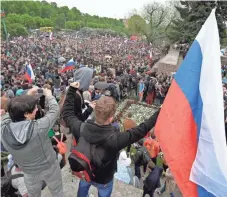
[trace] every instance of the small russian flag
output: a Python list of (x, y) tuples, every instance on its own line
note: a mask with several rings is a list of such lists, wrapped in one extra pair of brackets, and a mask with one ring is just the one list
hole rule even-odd
[(73, 70), (75, 67), (75, 63), (73, 59), (73, 58), (69, 60), (67, 64), (65, 64), (63, 68), (60, 72), (61, 73), (65, 72), (69, 70)]
[(30, 82), (32, 82), (32, 80), (35, 80), (35, 76), (32, 68), (30, 64), (26, 64), (26, 66), (25, 79), (26, 79)]

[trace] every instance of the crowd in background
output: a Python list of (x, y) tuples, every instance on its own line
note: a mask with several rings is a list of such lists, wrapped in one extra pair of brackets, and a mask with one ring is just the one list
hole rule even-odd
[[(43, 137), (43, 142), (50, 138), (54, 152), (49, 150), (48, 160), (52, 160), (55, 153), (61, 169), (66, 164), (66, 150), (61, 151), (57, 145), (59, 140), (66, 141), (67, 134), (64, 130), (69, 130), (75, 137), (79, 139), (78, 134), (74, 133), (75, 127), (74, 123), (70, 121), (73, 113), (78, 120), (83, 122), (92, 116), (92, 111), (97, 112), (101, 107), (98, 102), (102, 102), (101, 97), (104, 101), (107, 96), (111, 96), (115, 101), (119, 102), (123, 99), (128, 98), (132, 98), (150, 105), (154, 104), (158, 106), (162, 105), (171, 83), (174, 76), (161, 73), (150, 73), (152, 67), (162, 56), (163, 52), (161, 48), (152, 46), (141, 41), (131, 41), (124, 38), (105, 36), (97, 36), (83, 37), (78, 34), (58, 34), (52, 41), (46, 36), (26, 38), (14, 38), (9, 43), (1, 42), (1, 113), (2, 121), (5, 125), (0, 127), (4, 130), (8, 128), (6, 123), (14, 116), (13, 107), (18, 108), (15, 103), (26, 102), (31, 103), (25, 99), (29, 99), (25, 95), (30, 95), (34, 96), (34, 92), (39, 101), (34, 115), (34, 119), (39, 120), (42, 126), (47, 124), (43, 118), (47, 116), (51, 119), (51, 123), (46, 126), (48, 135)], [(122, 142), (122, 148), (128, 147), (126, 151), (122, 151), (118, 156), (117, 167), (114, 171), (114, 177), (119, 180), (143, 189), (145, 194), (153, 196), (156, 189), (160, 188), (157, 193), (162, 194), (165, 190), (173, 197), (176, 184), (165, 160), (154, 134), (151, 130), (155, 124), (154, 117), (152, 117), (146, 128), (141, 128), (146, 136), (136, 136)], [(18, 190), (21, 196), (39, 196), (38, 190), (28, 181), (32, 176), (29, 177), (30, 169), (24, 167), (27, 181), (22, 177), (17, 177), (17, 181), (12, 182), (13, 187)], [(23, 174), (21, 167), (17, 164), (13, 165), (13, 159), (12, 154), (15, 154), (12, 147), (1, 144), (1, 151), (11, 153), (7, 158), (8, 170), (12, 170), (12, 174)], [(123, 123), (125, 132), (131, 131), (131, 129), (138, 126), (130, 119), (132, 115), (128, 114), (128, 119)], [(31, 65), (35, 75), (35, 80), (29, 81), (24, 77), (27, 71), (27, 64)], [(52, 187), (49, 183), (54, 180), (47, 180), (46, 183), (49, 189), (53, 189), (52, 194), (57, 194), (62, 197), (62, 188), (57, 191), (60, 185)], [(75, 64), (75, 69), (64, 72), (60, 72), (72, 57)], [(55, 169), (50, 168), (50, 172), (43, 171), (37, 167), (36, 171), (46, 179), (45, 173), (53, 173), (59, 164), (55, 164)], [(165, 178), (164, 185), (160, 186), (160, 177), (164, 175)], [(78, 100), (75, 105), (70, 106), (70, 99)], [(223, 87), (225, 102), (227, 97), (227, 92), (224, 84)], [(81, 181), (80, 188), (85, 188), (90, 187)], [(78, 195), (83, 196), (87, 192), (80, 189)], [(80, 89), (72, 82), (80, 82)], [(78, 96), (74, 98), (70, 94), (74, 92)], [(132, 154), (127, 154), (131, 151), (131, 143), (134, 151)], [(226, 69), (223, 65), (223, 76), (225, 76)], [(19, 155), (15, 160), (19, 160), (24, 155)], [(19, 141), (27, 140), (17, 136)], [(46, 184), (42, 184), (38, 186), (43, 189)], [(134, 170), (130, 167), (133, 159)], [(4, 165), (2, 165), (2, 175), (4, 175)], [(16, 116), (15, 122), (21, 122)], [(40, 124), (36, 129), (41, 131)], [(107, 123), (118, 121), (114, 119)], [(97, 123), (99, 117), (94, 118)], [(27, 128), (25, 124), (21, 129)], [(61, 116), (55, 117), (55, 113)], [(60, 183), (60, 178), (56, 176)], [(52, 109), (52, 115), (49, 113)], [(117, 109), (113, 108), (112, 112)], [(109, 101), (113, 105), (113, 101)], [(44, 90), (40, 92), (37, 90)]]
[[(141, 41), (132, 41), (121, 38), (116, 38), (108, 36), (103, 36), (83, 38), (77, 35), (66, 34), (66, 35), (58, 34), (51, 42), (48, 37), (18, 38), (12, 39), (9, 43), (1, 42), (1, 88), (2, 92), (7, 92), (11, 97), (20, 94), (20, 90), (29, 89), (33, 84), (41, 88), (47, 83), (54, 89), (60, 89), (62, 93), (69, 84), (69, 80), (73, 78), (73, 74), (74, 70), (62, 73), (60, 71), (65, 63), (72, 58), (76, 64), (75, 69), (85, 66), (93, 68), (97, 74), (94, 83), (103, 78), (107, 82), (117, 84), (118, 90), (119, 98), (129, 96), (132, 89), (134, 89), (137, 96), (139, 92), (138, 87), (142, 80), (145, 85), (143, 92), (143, 101), (146, 101), (149, 82), (151, 81), (155, 87), (157, 96), (162, 100), (166, 93), (171, 80), (168, 76), (163, 74), (157, 75), (153, 73), (153, 77), (150, 81), (150, 76), (146, 74), (161, 56), (162, 52), (159, 46), (156, 48)], [(32, 66), (35, 76), (31, 85), (24, 77), (28, 63)], [(60, 98), (60, 91), (56, 92), (58, 99)], [(152, 49), (152, 61), (149, 53)]]

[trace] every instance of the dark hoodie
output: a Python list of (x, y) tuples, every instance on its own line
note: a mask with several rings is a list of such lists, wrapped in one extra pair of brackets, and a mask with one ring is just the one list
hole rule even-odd
[(104, 164), (110, 163), (103, 168), (98, 169), (94, 172), (95, 176), (94, 182), (102, 184), (106, 184), (110, 182), (113, 178), (115, 172), (117, 161), (117, 156), (119, 153), (119, 151), (133, 143), (134, 143), (143, 138), (154, 126), (159, 113), (159, 111), (152, 115), (148, 120), (136, 127), (131, 129), (127, 132), (120, 133), (115, 131), (114, 127), (110, 125), (99, 125), (89, 120), (85, 123), (84, 128), (80, 134), (80, 128), (82, 121), (81, 122), (77, 116), (74, 115), (78, 113), (74, 111), (75, 107), (74, 106), (73, 95), (73, 91), (76, 91), (75, 88), (71, 88), (71, 93), (66, 96), (64, 108), (63, 113), (63, 117), (70, 129), (76, 140), (78, 140), (80, 136), (84, 136), (86, 141), (92, 144), (98, 144), (103, 141), (105, 141), (101, 145), (97, 147), (96, 151), (96, 155), (101, 159)]
[(150, 174), (149, 174), (144, 182), (144, 186), (149, 190), (155, 191), (154, 190), (157, 188), (161, 186), (160, 183), (160, 178), (162, 174), (163, 170), (163, 169), (157, 166), (156, 166)]
[(80, 88), (78, 88), (82, 91), (85, 91), (89, 89), (89, 86), (91, 82), (93, 74), (93, 69), (86, 67), (82, 67), (78, 69), (74, 74), (74, 80), (75, 82), (79, 82), (80, 84)]
[[(74, 81), (79, 83), (80, 84), (78, 88), (74, 88), (70, 87), (69, 88), (67, 92), (67, 97), (69, 97), (71, 102), (74, 102), (74, 106), (73, 104), (75, 114), (81, 121), (85, 121), (89, 116), (92, 112), (94, 110), (90, 107), (88, 107), (82, 114), (82, 109), (86, 108), (85, 107), (85, 105), (83, 95), (83, 91), (84, 91), (88, 90), (90, 83), (92, 79), (93, 71), (92, 69), (85, 67), (83, 67), (79, 69), (74, 73)], [(65, 105), (65, 101), (64, 103), (62, 112), (63, 110), (64, 112)], [(66, 123), (68, 126), (67, 122)], [(67, 106), (66, 107), (67, 109)]]
[[(83, 97), (83, 91), (80, 90), (76, 88), (70, 87), (69, 88), (67, 92), (67, 96), (72, 103), (74, 104), (70, 103), (70, 107), (71, 106), (74, 106), (73, 107), (72, 111), (76, 114), (72, 114), (75, 116), (75, 115), (80, 119), (78, 120), (85, 121), (87, 119), (92, 112), (94, 110), (89, 106), (82, 114), (82, 109), (85, 108), (85, 103)], [(62, 111), (65, 111), (65, 108), (68, 108), (67, 104), (65, 101), (63, 107)], [(67, 121), (66, 124), (68, 125)], [(79, 94), (78, 92), (79, 90)]]

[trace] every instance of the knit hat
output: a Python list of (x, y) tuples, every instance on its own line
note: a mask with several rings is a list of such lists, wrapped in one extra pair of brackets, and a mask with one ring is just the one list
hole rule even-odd
[(23, 91), (23, 89), (18, 89), (16, 92), (16, 96), (18, 96), (22, 95)]
[(7, 98), (11, 98), (10, 99), (14, 97), (14, 93), (11, 89), (7, 89), (9, 90), (6, 90), (6, 94), (5, 94)]

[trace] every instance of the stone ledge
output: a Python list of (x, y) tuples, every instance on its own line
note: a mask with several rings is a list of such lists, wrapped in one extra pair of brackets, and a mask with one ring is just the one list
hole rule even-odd
[[(70, 170), (69, 172), (69, 167), (67, 164), (62, 170), (62, 179), (63, 183), (64, 197), (76, 197), (77, 192), (79, 184), (79, 179), (71, 175)], [(117, 180), (114, 180), (114, 184), (113, 191), (111, 196), (114, 197), (126, 197), (130, 196), (131, 197), (137, 197), (142, 196), (142, 190), (136, 188), (130, 185), (125, 184)], [(93, 197), (98, 197), (97, 193), (97, 189), (95, 187), (91, 187), (89, 191), (89, 194)], [(51, 195), (48, 189), (49, 188), (45, 188), (42, 193), (42, 197), (51, 197)]]

